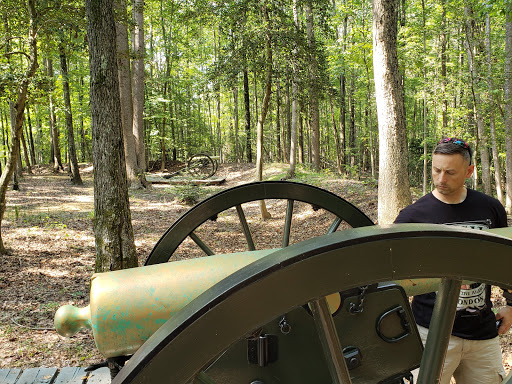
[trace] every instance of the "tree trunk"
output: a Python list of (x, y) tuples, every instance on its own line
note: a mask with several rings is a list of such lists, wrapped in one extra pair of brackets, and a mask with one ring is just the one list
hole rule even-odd
[(474, 21), (473, 10), (470, 5), (466, 4), (464, 8), (465, 9), (466, 23), (466, 38), (464, 42), (466, 47), (466, 52), (467, 54), (472, 96), (475, 119), (476, 119), (478, 138), (478, 148), (480, 153), (482, 181), (485, 193), (491, 195), (490, 169), (487, 139), (483, 118), (481, 98), (476, 83), (477, 63), (475, 58), (476, 54), (476, 48), (473, 25)]
[(512, 11), (507, 11), (506, 15), (505, 36), (505, 57), (504, 70), (505, 82), (504, 86), (505, 120), (505, 132), (508, 139), (505, 140), (506, 156), (506, 209), (508, 214), (512, 214), (512, 140), (509, 138), (512, 138)]
[[(22, 168), (20, 154), (22, 149), (18, 148), (18, 155), (16, 159), (15, 158), (13, 164), (14, 168), (13, 177), (13, 182), (12, 189), (16, 191), (19, 190), (19, 181), (21, 178), (21, 174)], [(9, 102), (10, 129), (11, 135), (11, 139), (15, 135), (16, 123), (16, 107), (14, 102), (10, 101)], [(20, 147), (20, 143), (22, 140), (22, 133), (21, 131), (19, 140), (17, 143), (18, 147)], [(11, 146), (15, 143), (12, 139)]]
[(489, 122), (492, 147), (492, 155), (494, 167), (494, 174), (497, 198), (503, 205), (503, 194), (501, 178), (501, 168), (499, 160), (499, 156), (496, 137), (495, 120), (495, 104), (493, 96), (494, 92), (494, 88), (492, 74), (492, 54), (490, 32), (490, 15), (486, 14), (486, 37), (485, 42), (487, 53), (488, 80), (487, 78), (488, 87)]
[(331, 118), (334, 133), (336, 158), (337, 171), (341, 176), (342, 172), (341, 153), (340, 149), (339, 136), (338, 130), (336, 125), (336, 121), (335, 117), (333, 104), (332, 100), (332, 96), (329, 92), (329, 99)]
[[(291, 119), (290, 145), (289, 168), (287, 175), (288, 178), (293, 178), (295, 175), (297, 152), (297, 131), (298, 109), (298, 74), (297, 61), (296, 57), (298, 52), (297, 43), (295, 43), (291, 60), (292, 60), (292, 74)], [(297, 0), (293, 0), (293, 15), (295, 28), (298, 29), (298, 17)]]
[(319, 77), (318, 70), (318, 66), (316, 54), (316, 42), (314, 28), (314, 22), (312, 6), (310, 2), (307, 2), (306, 8), (308, 44), (309, 48), (309, 63), (310, 79), (309, 87), (311, 135), (311, 151), (313, 167), (315, 171), (320, 171), (320, 149), (319, 106), (319, 98), (318, 81)]
[[(91, 157), (90, 150), (89, 152), (89, 147), (86, 142), (83, 113), (80, 113), (80, 126), (79, 130), (80, 134), (80, 157), (82, 162), (90, 161)], [(82, 91), (84, 87), (84, 81), (82, 75), (80, 78), (80, 86), (78, 92), (78, 96), (80, 111), (83, 111), (83, 96)]]
[(6, 209), (6, 194), (10, 180), (13, 174), (16, 162), (19, 156), (20, 145), (19, 144), (23, 125), (25, 106), (28, 88), (32, 78), (34, 75), (38, 66), (37, 61), (37, 41), (36, 39), (38, 28), (35, 0), (28, 0), (29, 30), (28, 36), (29, 46), (29, 63), (22, 79), (18, 86), (17, 95), (15, 106), (16, 111), (15, 128), (11, 140), (11, 145), (7, 159), (5, 168), (0, 177), (0, 253), (5, 255), (6, 251), (1, 235), (1, 225)]
[(116, 41), (113, 0), (86, 0), (87, 26), (90, 66), (90, 94), (94, 173), (94, 227), (96, 254), (96, 272), (134, 267), (138, 265), (135, 247), (128, 196), (128, 190), (123, 140), (116, 49)]
[[(427, 98), (428, 92), (427, 88), (429, 85), (427, 81), (427, 66), (423, 66), (423, 91), (424, 95), (423, 100), (423, 178), (422, 187), (423, 195), (427, 194), (428, 172), (428, 156), (427, 137), (428, 133), (427, 118)], [(423, 43), (423, 54), (426, 58), (426, 17), (425, 2), (426, 1), (422, 0), (422, 23), (423, 31), (422, 35)], [(443, 118), (443, 127), (444, 125), (444, 116)], [(444, 64), (446, 63), (442, 63), (442, 69)], [(444, 14), (444, 7), (443, 9), (443, 16)], [(443, 1), (443, 7), (444, 5), (444, 0)], [(444, 18), (443, 21), (444, 24)], [(443, 47), (442, 50), (443, 53)], [(443, 74), (443, 68), (442, 71)], [(444, 96), (444, 90), (443, 93)]]
[[(344, 168), (346, 164), (346, 83), (345, 68), (343, 65), (341, 68), (341, 72), (339, 76), (340, 86), (340, 129), (339, 127), (340, 135), (340, 148), (341, 156), (342, 172), (346, 172)], [(346, 48), (346, 40), (348, 25), (348, 19), (346, 16), (343, 21), (342, 28), (343, 52)]]
[[(60, 133), (56, 121), (55, 109), (53, 101), (53, 95), (49, 92), (49, 121), (50, 131), (52, 142), (52, 154), (53, 156), (51, 161), (53, 165), (53, 171), (56, 173), (63, 169), (61, 157), (60, 144)], [(54, 81), (53, 62), (51, 59), (47, 59), (47, 69), (48, 75), (52, 82)]]
[(248, 71), (247, 67), (244, 67), (243, 74), (244, 99), (245, 115), (245, 121), (246, 143), (246, 154), (248, 163), (252, 163), (252, 149), (251, 132), (250, 125), (251, 127), (250, 104), (250, 98), (249, 91), (250, 93), (248, 75)]
[[(145, 80), (144, 73), (144, 58), (145, 54), (144, 45), (144, 20), (143, 16), (144, 0), (133, 0), (133, 17), (134, 21), (133, 42), (133, 53), (135, 57), (132, 62), (133, 78), (132, 84), (133, 100), (133, 133), (135, 140), (138, 166), (141, 172), (145, 172), (147, 168), (145, 152), (144, 137), (144, 122), (143, 118), (144, 108), (144, 84)], [(140, 181), (145, 185), (145, 179)]]
[(234, 108), (233, 112), (234, 118), (234, 132), (235, 138), (234, 136), (235, 141), (234, 145), (235, 149), (235, 162), (240, 162), (240, 150), (239, 131), (239, 127), (238, 104), (238, 87), (234, 86), (232, 91), (233, 93), (233, 100)]
[(29, 174), (33, 174), (29, 157), (29, 152), (26, 139), (24, 133), (22, 129), (22, 135), (21, 140), (23, 147), (23, 153), (26, 166), (28, 175)]
[(59, 51), (61, 67), (62, 80), (64, 104), (65, 104), (65, 115), (67, 130), (67, 136), (69, 156), (69, 161), (71, 172), (71, 182), (75, 185), (82, 185), (83, 183), (79, 171), (78, 163), (75, 144), (74, 131), (72, 116), (70, 93), (68, 70), (67, 59), (63, 43), (59, 43)]
[[(265, 4), (263, 11), (265, 22), (267, 26), (266, 29), (266, 81), (265, 92), (262, 103), (261, 111), (257, 125), (257, 148), (256, 171), (256, 181), (262, 181), (263, 177), (263, 128), (268, 110), (271, 95), (272, 77), (272, 65), (273, 63), (269, 19), (268, 10)], [(269, 219), (272, 215), (267, 211), (264, 200), (260, 200), (260, 205), (261, 215), (263, 220)]]
[(33, 132), (31, 119), (30, 114), (30, 108), (27, 106), (26, 108), (28, 128), (28, 132), (30, 144), (30, 157), (32, 165), (38, 164), (37, 163), (35, 153), (35, 149), (33, 136)]
[(133, 117), (132, 88), (130, 66), (130, 54), (128, 36), (126, 4), (126, 0), (116, 0), (114, 3), (116, 11), (116, 38), (117, 60), (122, 121), (123, 133), (123, 141), (125, 153), (127, 176), (129, 185), (137, 185), (140, 172), (137, 162), (137, 156), (135, 140), (133, 132)]
[(408, 173), (407, 140), (405, 120), (403, 90), (398, 66), (397, 47), (397, 20), (395, 4), (395, 0), (373, 0), (373, 53), (375, 92), (379, 129), (379, 179), (378, 202), (378, 224), (387, 224), (393, 222), (400, 210), (411, 203), (411, 198)]

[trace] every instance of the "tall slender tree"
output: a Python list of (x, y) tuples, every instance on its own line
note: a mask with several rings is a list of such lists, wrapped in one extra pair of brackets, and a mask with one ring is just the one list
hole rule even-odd
[(62, 41), (59, 44), (59, 52), (61, 68), (63, 93), (65, 109), (65, 116), (67, 131), (67, 138), (69, 162), (71, 174), (71, 182), (76, 185), (82, 185), (83, 183), (80, 174), (78, 164), (74, 134), (74, 130), (71, 106), (71, 101), (68, 70), (67, 57), (64, 45)]

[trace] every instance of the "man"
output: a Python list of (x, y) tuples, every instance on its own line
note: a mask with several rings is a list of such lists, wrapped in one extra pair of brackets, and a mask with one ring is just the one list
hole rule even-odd
[[(449, 384), (453, 375), (457, 384), (500, 384), (505, 376), (498, 336), (507, 332), (512, 324), (512, 293), (505, 291), (504, 295), (508, 305), (500, 309), (496, 315), (492, 312), (491, 287), (485, 284), (474, 283), (462, 286), (459, 302), (446, 357), (440, 384)], [(432, 160), (432, 174), (434, 190), (400, 212), (394, 223), (431, 223), (455, 225), (479, 229), (507, 227), (506, 212), (499, 201), (482, 193), (470, 189), (465, 186), (465, 180), (473, 175), (474, 167), (471, 163), (472, 152), (470, 146), (465, 141), (455, 138), (447, 138), (440, 141), (434, 150)], [(415, 296), (412, 303), (412, 308), (423, 342), (425, 342), (436, 296), (436, 292)]]

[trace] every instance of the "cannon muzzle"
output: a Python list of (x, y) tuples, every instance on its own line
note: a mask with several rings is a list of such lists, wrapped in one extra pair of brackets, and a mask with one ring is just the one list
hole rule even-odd
[(274, 251), (274, 249), (212, 256), (104, 273), (96, 273), (91, 278), (90, 305), (80, 309), (68, 304), (58, 309), (54, 319), (55, 328), (60, 335), (70, 337), (82, 328), (92, 329), (97, 349), (106, 357), (112, 357), (132, 354), (163, 324), (192, 300), (221, 280), (237, 270)]

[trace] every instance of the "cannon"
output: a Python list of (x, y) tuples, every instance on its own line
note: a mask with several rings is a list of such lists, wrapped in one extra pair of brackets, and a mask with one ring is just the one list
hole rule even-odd
[[(444, 359), (443, 355), (455, 313), (460, 286), (463, 280), (479, 281), (511, 289), (510, 260), (512, 231), (507, 228), (485, 232), (430, 224), (377, 226), (356, 207), (332, 193), (308, 185), (286, 182), (259, 182), (245, 185), (221, 192), (194, 207), (173, 224), (156, 245), (142, 268), (93, 275), (90, 305), (82, 310), (67, 306), (58, 310), (54, 321), (60, 334), (70, 335), (83, 326), (91, 328), (98, 348), (108, 359), (131, 356), (127, 363), (113, 379), (113, 383), (355, 383), (377, 383), (396, 384), (411, 380), (410, 371), (420, 366), (419, 382), (425, 384), (436, 383)], [(242, 206), (252, 201), (284, 199), (285, 210), (281, 244), (275, 249), (256, 250), (256, 242)], [(218, 254), (198, 234), (198, 227), (232, 209), (236, 210), (238, 223), (246, 243), (247, 251)], [(332, 218), (326, 234), (290, 245), (294, 208), (297, 202), (308, 204), (316, 210), (326, 211)], [(422, 346), (409, 306), (408, 295), (439, 290), (427, 344)], [(168, 262), (188, 237), (205, 253), (203, 258)], [(483, 263), (479, 255), (484, 252), (500, 259), (506, 265), (495, 268)], [(438, 251), (440, 241), (446, 253)]]

